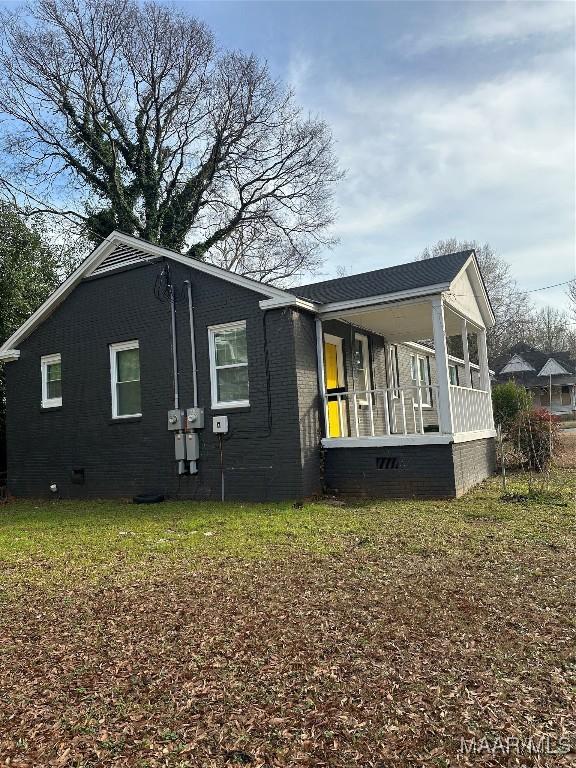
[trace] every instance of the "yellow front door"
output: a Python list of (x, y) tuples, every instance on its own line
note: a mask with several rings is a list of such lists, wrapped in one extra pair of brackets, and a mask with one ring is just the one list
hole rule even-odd
[[(325, 382), (327, 392), (343, 385), (340, 381), (339, 374), (338, 356), (339, 352), (337, 345), (329, 342), (324, 341), (324, 350)], [(341, 414), (340, 405), (337, 399), (332, 399), (327, 402), (328, 434), (329, 437), (339, 437), (342, 435), (341, 426)]]

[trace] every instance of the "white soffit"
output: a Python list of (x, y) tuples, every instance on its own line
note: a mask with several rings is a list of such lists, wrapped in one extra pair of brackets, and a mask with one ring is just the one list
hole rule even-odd
[(543, 367), (538, 374), (540, 376), (563, 375), (569, 374), (569, 372), (559, 363), (553, 358), (549, 358)]
[(519, 355), (515, 354), (510, 360), (501, 370), (500, 373), (502, 374), (506, 373), (525, 372), (535, 371), (535, 369)]

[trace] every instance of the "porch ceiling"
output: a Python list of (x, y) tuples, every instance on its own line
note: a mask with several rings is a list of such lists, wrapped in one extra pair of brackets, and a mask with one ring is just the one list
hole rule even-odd
[[(390, 342), (416, 341), (433, 338), (432, 307), (432, 301), (428, 300), (392, 303), (375, 307), (366, 307), (359, 309), (347, 310), (338, 314), (339, 318), (370, 331), (382, 335)], [(462, 318), (445, 306), (445, 320), (446, 332), (448, 336), (457, 335), (461, 333)]]

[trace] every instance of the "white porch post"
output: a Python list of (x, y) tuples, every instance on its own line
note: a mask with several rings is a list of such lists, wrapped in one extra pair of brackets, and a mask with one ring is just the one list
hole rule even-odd
[(322, 437), (329, 437), (327, 406), (325, 395), (325, 382), (324, 351), (322, 321), (316, 317), (315, 324), (316, 331), (317, 361), (318, 386), (320, 401), (320, 407), (322, 414)]
[(490, 381), (488, 359), (486, 337), (486, 329), (479, 329), (477, 333), (478, 351), (480, 371), (480, 387), (482, 390), (490, 392)]
[(461, 330), (462, 338), (464, 365), (464, 371), (465, 387), (471, 388), (472, 384), (469, 353), (468, 334), (468, 325), (466, 319), (462, 319), (462, 332)]
[(478, 351), (480, 371), (480, 389), (485, 391), (488, 393), (489, 403), (489, 416), (491, 428), (494, 428), (494, 420), (491, 399), (491, 387), (489, 370), (486, 335), (486, 328), (478, 329), (477, 336)]
[(450, 392), (448, 358), (444, 314), (444, 304), (442, 296), (434, 296), (432, 300), (432, 312), (434, 345), (436, 361), (438, 384), (438, 408), (440, 432), (446, 434), (453, 434), (452, 408)]

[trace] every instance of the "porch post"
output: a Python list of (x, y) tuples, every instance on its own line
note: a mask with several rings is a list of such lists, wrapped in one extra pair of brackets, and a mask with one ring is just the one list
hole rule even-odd
[(324, 351), (322, 321), (316, 317), (315, 324), (316, 331), (317, 363), (318, 387), (320, 400), (321, 422), (321, 433), (324, 437), (328, 437), (328, 424), (327, 409), (325, 396), (325, 380), (324, 357)]
[(480, 388), (490, 393), (490, 381), (488, 360), (486, 336), (486, 329), (483, 328), (477, 331), (478, 349), (480, 372)]
[(469, 353), (468, 336), (468, 327), (466, 319), (462, 319), (462, 343), (463, 347), (464, 371), (465, 387), (471, 388), (472, 384)]
[(446, 338), (444, 314), (444, 305), (442, 296), (434, 296), (432, 300), (432, 312), (434, 345), (436, 361), (438, 384), (438, 408), (440, 432), (446, 434), (453, 434), (453, 427), (452, 412), (449, 379), (448, 356), (446, 342)]

